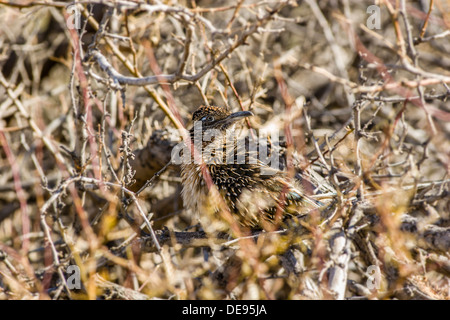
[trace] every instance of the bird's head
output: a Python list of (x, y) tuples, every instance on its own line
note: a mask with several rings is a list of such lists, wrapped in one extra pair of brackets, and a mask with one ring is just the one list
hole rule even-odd
[(194, 143), (202, 152), (203, 160), (207, 163), (214, 163), (218, 161), (222, 161), (227, 146), (233, 146), (235, 135), (234, 126), (238, 121), (250, 116), (253, 116), (253, 113), (249, 111), (243, 111), (232, 113), (224, 108), (215, 106), (200, 106), (193, 114), (192, 121), (193, 119), (194, 125), (190, 131), (191, 138)]
[[(192, 119), (194, 123), (201, 122), (201, 127), (203, 131), (211, 129), (217, 129), (215, 130), (225, 131), (228, 129), (238, 121), (250, 116), (253, 116), (253, 113), (249, 111), (243, 111), (231, 113), (224, 108), (215, 106), (200, 106), (193, 114)], [(195, 124), (193, 129), (196, 127)]]

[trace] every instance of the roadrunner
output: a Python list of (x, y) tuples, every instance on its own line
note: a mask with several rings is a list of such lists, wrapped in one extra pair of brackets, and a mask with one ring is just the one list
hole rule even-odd
[[(185, 205), (199, 215), (200, 221), (203, 227), (210, 227), (215, 222), (213, 229), (223, 229), (223, 218), (221, 226), (217, 226), (216, 219), (210, 217), (219, 217), (221, 210), (227, 210), (240, 225), (254, 229), (265, 229), (276, 220), (281, 221), (286, 217), (300, 215), (318, 207), (317, 203), (305, 195), (300, 186), (290, 183), (286, 176), (286, 172), (269, 167), (260, 160), (258, 152), (252, 152), (236, 143), (234, 126), (241, 120), (254, 114), (249, 111), (243, 111), (231, 113), (224, 108), (212, 106), (202, 106), (193, 113), (194, 126), (189, 132), (197, 154), (201, 155), (201, 161), (196, 160), (193, 155), (181, 164), (181, 175), (183, 187), (182, 194)], [(222, 199), (214, 198), (200, 165), (202, 161), (206, 167), (213, 184), (217, 187), (218, 193)], [(236, 161), (239, 156), (246, 161)], [(205, 222), (204, 217), (209, 217)]]

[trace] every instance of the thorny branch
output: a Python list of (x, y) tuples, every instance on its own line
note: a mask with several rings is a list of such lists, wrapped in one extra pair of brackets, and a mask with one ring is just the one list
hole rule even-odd
[[(394, 298), (448, 299), (450, 235), (449, 214), (449, 111), (450, 81), (448, 51), (449, 26), (439, 0), (429, 1), (427, 5), (410, 1), (379, 1), (382, 29), (369, 29), (366, 9), (373, 1), (343, 2), (336, 5), (318, 1), (226, 1), (220, 6), (205, 6), (202, 2), (118, 1), (85, 0), (70, 4), (80, 13), (80, 29), (70, 29), (68, 23), (73, 16), (66, 2), (48, 1), (13, 2), (0, 0), (2, 54), (0, 63), (0, 299), (48, 297), (55, 299), (99, 298), (97, 288), (104, 290), (103, 299), (191, 298), (300, 299), (308, 298), (359, 299)], [(201, 104), (224, 104), (231, 109), (251, 109), (254, 114), (245, 128), (253, 139), (260, 130), (279, 133), (288, 141), (277, 148), (284, 166), (309, 195), (324, 204), (320, 211), (305, 217), (295, 217), (278, 231), (242, 230), (234, 239), (227, 233), (209, 234), (198, 225), (195, 215), (183, 207), (178, 167), (171, 163), (171, 151), (182, 139), (178, 129), (184, 129), (196, 107)], [(83, 288), (75, 291), (68, 286), (67, 266), (79, 266)], [(372, 277), (368, 270), (375, 265), (380, 270), (379, 287), (373, 290), (366, 285)]]

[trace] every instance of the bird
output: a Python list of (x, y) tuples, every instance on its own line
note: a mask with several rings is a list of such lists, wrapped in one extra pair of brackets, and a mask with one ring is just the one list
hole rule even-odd
[[(186, 207), (194, 212), (199, 218), (202, 227), (207, 227), (216, 231), (225, 231), (230, 229), (230, 222), (220, 218), (220, 212), (224, 210), (228, 211), (239, 226), (256, 230), (266, 230), (289, 217), (299, 216), (319, 207), (319, 203), (307, 196), (301, 186), (289, 180), (286, 172), (262, 162), (257, 151), (246, 148), (245, 144), (237, 143), (236, 133), (236, 125), (241, 121), (254, 115), (251, 111), (241, 111), (232, 113), (225, 108), (220, 106), (202, 105), (193, 113), (192, 118), (194, 125), (189, 131), (189, 135), (196, 151), (200, 154), (201, 162), (193, 154), (181, 163), (182, 198)], [(207, 182), (209, 178), (218, 192), (211, 192)], [(205, 173), (202, 169), (202, 162), (206, 171), (210, 178), (205, 177)], [(240, 155), (242, 161), (236, 161)]]

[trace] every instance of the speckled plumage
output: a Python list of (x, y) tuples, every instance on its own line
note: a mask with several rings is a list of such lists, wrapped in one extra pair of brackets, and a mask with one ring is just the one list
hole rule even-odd
[[(226, 130), (232, 130), (237, 121), (253, 114), (249, 112), (240, 112), (232, 114), (223, 108), (211, 106), (202, 106), (193, 113), (193, 121), (202, 121), (202, 133), (214, 128), (222, 134), (213, 139), (202, 143), (202, 151), (212, 146), (213, 152), (204, 154), (202, 156), (212, 180), (228, 208), (238, 222), (243, 226), (254, 228), (264, 228), (265, 224), (273, 222), (278, 208), (283, 215), (296, 215), (305, 212), (306, 208), (317, 207), (316, 203), (304, 196), (300, 186), (295, 186), (287, 182), (285, 172), (273, 169), (267, 166), (260, 161), (255, 153), (245, 151), (245, 163), (241, 164), (233, 163), (228, 165), (225, 159), (231, 155), (234, 158), (239, 149), (236, 144), (230, 151), (226, 147)], [(185, 205), (199, 215), (206, 214), (205, 212), (218, 212), (220, 208), (220, 201), (211, 197), (202, 174), (200, 165), (193, 161), (182, 164), (181, 176), (183, 185), (182, 195)], [(190, 131), (192, 140), (194, 137), (194, 127)]]

